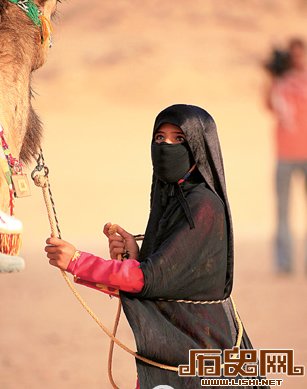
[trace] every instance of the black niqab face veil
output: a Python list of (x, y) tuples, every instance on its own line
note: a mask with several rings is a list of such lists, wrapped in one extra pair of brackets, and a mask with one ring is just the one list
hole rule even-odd
[[(228, 236), (228, 244), (227, 267), (226, 282), (224, 296), (229, 296), (232, 290), (233, 276), (233, 234), (231, 216), (227, 195), (222, 156), (215, 121), (208, 112), (201, 108), (193, 105), (176, 104), (167, 108), (160, 112), (156, 118), (154, 125), (153, 133), (155, 133), (162, 124), (169, 123), (177, 126), (183, 131), (197, 168), (209, 189), (217, 195), (224, 205), (226, 213)], [(151, 195), (151, 212), (150, 217), (141, 251), (141, 260), (151, 253), (154, 243), (152, 237), (161, 216), (161, 194), (165, 189), (165, 184), (154, 175), (153, 179)]]
[(176, 183), (180, 179), (182, 179), (189, 170), (193, 163), (193, 159), (186, 143), (187, 142), (176, 144), (169, 144), (164, 142), (160, 143), (153, 142), (151, 148), (151, 152), (153, 167), (153, 169), (155, 176), (165, 183)]

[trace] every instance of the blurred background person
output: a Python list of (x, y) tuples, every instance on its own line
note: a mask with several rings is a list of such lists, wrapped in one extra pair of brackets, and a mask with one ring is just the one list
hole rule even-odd
[[(279, 273), (290, 273), (293, 269), (293, 238), (289, 221), (290, 189), (293, 175), (297, 172), (304, 175), (305, 188), (307, 193), (307, 83), (306, 50), (305, 42), (301, 39), (296, 38), (290, 40), (286, 51), (274, 50), (272, 57), (266, 66), (270, 74), (270, 84), (267, 90), (266, 103), (276, 120), (275, 142), (276, 150), (276, 179), (277, 213), (276, 252), (276, 268)], [(307, 239), (305, 239), (305, 269), (307, 273)]]

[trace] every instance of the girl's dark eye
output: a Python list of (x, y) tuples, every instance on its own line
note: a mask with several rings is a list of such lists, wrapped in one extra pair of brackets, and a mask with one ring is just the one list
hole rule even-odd
[(158, 133), (155, 137), (155, 140), (163, 140), (163, 135), (159, 134)]
[(185, 139), (183, 136), (179, 136), (175, 139), (178, 141), (182, 143), (186, 140)]

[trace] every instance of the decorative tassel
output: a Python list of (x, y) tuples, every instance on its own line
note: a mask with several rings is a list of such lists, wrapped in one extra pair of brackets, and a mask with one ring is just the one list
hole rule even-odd
[(14, 214), (14, 190), (12, 189), (10, 189), (10, 203), (9, 201), (10, 215), (13, 216)]
[(0, 253), (14, 256), (18, 255), (21, 248), (22, 240), (22, 224), (19, 220), (12, 216), (10, 216), (1, 211), (0, 212)]
[(22, 239), (21, 234), (16, 234), (0, 233), (0, 252), (8, 255), (12, 255), (14, 256), (19, 254), (21, 247), (22, 243)]

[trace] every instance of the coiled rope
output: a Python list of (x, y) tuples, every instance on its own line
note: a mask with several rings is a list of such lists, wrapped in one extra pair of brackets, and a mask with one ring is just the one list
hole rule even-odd
[[(73, 294), (83, 307), (102, 330), (111, 340), (109, 353), (108, 372), (110, 381), (114, 389), (118, 389), (112, 377), (112, 359), (114, 344), (117, 344), (118, 346), (137, 359), (150, 365), (166, 370), (178, 372), (178, 367), (168, 365), (156, 362), (140, 355), (128, 347), (115, 337), (119, 321), (121, 306), (120, 300), (115, 322), (112, 332), (105, 326), (80, 295), (70, 280), (65, 271), (60, 269), (60, 271), (65, 281)], [(48, 176), (49, 170), (45, 164), (45, 163), (42, 151), (40, 148), (40, 153), (37, 160), (38, 164), (32, 173), (31, 176), (36, 186), (41, 187), (47, 211), (52, 237), (58, 236), (61, 240), (61, 233), (51, 190)], [(233, 307), (238, 328), (236, 347), (240, 348), (240, 346), (243, 334), (243, 326), (237, 311), (232, 297), (230, 297)], [(180, 300), (171, 300), (175, 302), (195, 303), (202, 304), (202, 301)], [(44, 174), (39, 174), (42, 170)]]

